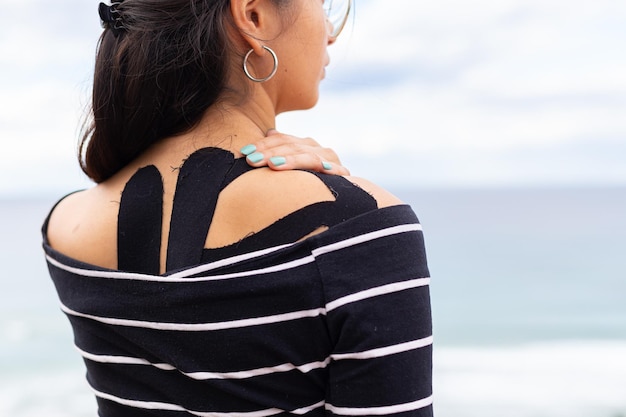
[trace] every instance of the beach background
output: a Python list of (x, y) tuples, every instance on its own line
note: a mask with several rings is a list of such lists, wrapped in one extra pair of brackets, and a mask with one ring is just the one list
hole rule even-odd
[[(357, 0), (354, 17), (330, 53), (332, 62), (322, 86), (320, 103), (314, 110), (281, 116), (277, 127), (286, 132), (313, 137), (336, 150), (353, 173), (384, 185), (413, 206), (423, 224), (432, 278), (433, 317), (435, 328), (435, 408), (437, 417), (626, 417), (626, 88), (626, 3), (618, 0), (493, 0), (424, 2)], [(60, 309), (41, 253), (39, 228), (50, 206), (65, 193), (90, 185), (78, 170), (74, 155), (81, 119), (88, 99), (95, 46), (100, 32), (96, 0), (67, 0), (62, 6), (40, 0), (0, 0), (3, 16), (10, 16), (0, 27), (0, 264), (0, 417), (94, 417), (96, 404), (85, 382), (81, 360), (74, 350), (70, 328)]]
[[(435, 333), (434, 378), (436, 412), (439, 417), (475, 416), (486, 417), (626, 417), (626, 256), (626, 187), (622, 188), (480, 189), (399, 189), (394, 191), (413, 206), (423, 223), (432, 278), (432, 298)], [(0, 417), (92, 417), (95, 403), (85, 381), (82, 361), (74, 350), (69, 324), (61, 312), (39, 248), (39, 226), (54, 198), (0, 200), (0, 260), (3, 267), (3, 289), (0, 294)]]

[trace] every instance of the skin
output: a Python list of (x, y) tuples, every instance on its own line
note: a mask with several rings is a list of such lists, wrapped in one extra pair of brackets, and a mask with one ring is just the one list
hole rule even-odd
[[(321, 161), (334, 161), (332, 173), (347, 174), (332, 151), (321, 147), (311, 139), (300, 139), (273, 131), (276, 115), (284, 111), (308, 109), (318, 101), (319, 86), (329, 61), (327, 47), (335, 41), (329, 37), (330, 28), (322, 8), (323, 0), (294, 0), (290, 26), (284, 27), (284, 18), (269, 0), (231, 0), (231, 12), (235, 26), (231, 34), (240, 54), (234, 58), (229, 85), (233, 91), (248, 91), (242, 105), (241, 97), (224, 98), (220, 104), (208, 109), (199, 125), (185, 134), (165, 139), (156, 144), (111, 178), (87, 190), (73, 194), (61, 201), (52, 214), (48, 229), (48, 237), (52, 247), (71, 257), (91, 264), (113, 269), (117, 268), (117, 220), (120, 195), (126, 183), (139, 168), (152, 164), (162, 173), (164, 183), (163, 232), (161, 255), (161, 273), (164, 269), (170, 219), (177, 174), (172, 168), (180, 166), (187, 156), (199, 148), (214, 146), (226, 149), (241, 157), (240, 148), (253, 142), (266, 158), (256, 165), (265, 166), (270, 156), (286, 156), (287, 164), (277, 167), (263, 167), (244, 174), (232, 183), (220, 194), (212, 224), (207, 236), (205, 248), (221, 247), (235, 242), (270, 225), (275, 221), (298, 209), (320, 201), (330, 201), (334, 199), (327, 187), (311, 174), (290, 169), (299, 168), (320, 170)], [(264, 83), (252, 83), (242, 76), (240, 57), (252, 48), (250, 66), (254, 74), (269, 74), (272, 60), (262, 46), (270, 46), (279, 56), (280, 67), (275, 77)], [(395, 196), (365, 180), (353, 177), (345, 177), (374, 196), (380, 208), (401, 203)]]

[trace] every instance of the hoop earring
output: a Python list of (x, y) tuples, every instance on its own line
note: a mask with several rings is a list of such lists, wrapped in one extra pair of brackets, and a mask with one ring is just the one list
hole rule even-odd
[(256, 78), (249, 73), (247, 62), (249, 57), (253, 51), (253, 49), (249, 50), (244, 57), (243, 64), (243, 69), (245, 74), (251, 81), (259, 83), (265, 82), (269, 80), (276, 74), (278, 66), (278, 60), (277, 56), (273, 50), (267, 46), (263, 46), (263, 48), (270, 53), (273, 59), (273, 68), (271, 72), (267, 77), (263, 78)]

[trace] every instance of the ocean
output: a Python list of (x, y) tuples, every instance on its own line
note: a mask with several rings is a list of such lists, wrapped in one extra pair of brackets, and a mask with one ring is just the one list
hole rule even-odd
[[(436, 417), (626, 417), (626, 188), (538, 189), (391, 189), (413, 207), (423, 224), (432, 279), (433, 318), (435, 329), (434, 384)], [(40, 246), (40, 224), (55, 198), (0, 199), (0, 260), (3, 267), (0, 300), (0, 417), (95, 417), (95, 402), (85, 382), (81, 359), (74, 350), (69, 324), (59, 309), (54, 289), (49, 279)]]

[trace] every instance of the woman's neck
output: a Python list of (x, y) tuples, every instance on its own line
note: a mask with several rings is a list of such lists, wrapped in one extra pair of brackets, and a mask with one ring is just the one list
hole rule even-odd
[(168, 155), (175, 158), (176, 156), (184, 158), (198, 149), (208, 147), (219, 147), (230, 151), (237, 157), (241, 157), (240, 149), (245, 146), (263, 138), (268, 130), (274, 127), (273, 121), (265, 122), (257, 119), (237, 108), (225, 108), (219, 109), (212, 107), (205, 114), (200, 122), (193, 128), (187, 132), (161, 140), (150, 148), (144, 156), (150, 159), (158, 155)]
[(250, 99), (246, 104), (234, 105), (226, 103), (216, 104), (206, 111), (199, 124), (190, 131), (183, 135), (194, 144), (194, 148), (210, 146), (225, 148), (236, 154), (244, 146), (264, 137), (269, 129), (275, 128), (275, 116), (273, 109), (268, 111), (266, 106), (260, 106)]

